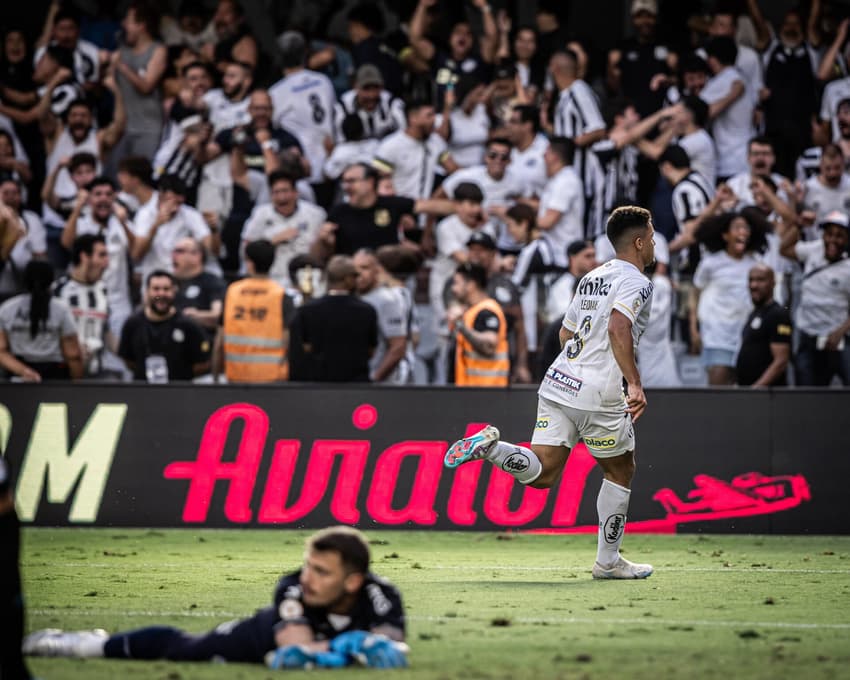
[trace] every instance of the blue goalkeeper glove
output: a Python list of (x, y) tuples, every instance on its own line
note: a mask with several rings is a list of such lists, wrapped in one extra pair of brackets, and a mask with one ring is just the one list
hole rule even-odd
[(301, 669), (324, 668), (341, 668), (351, 663), (346, 655), (334, 651), (322, 652), (316, 652), (299, 645), (289, 645), (268, 653), (265, 659), (267, 666), (272, 669)]
[(369, 633), (364, 631), (352, 631), (342, 634), (331, 640), (330, 647), (332, 651), (346, 655), (361, 665), (374, 668), (399, 668), (408, 666), (406, 654), (408, 647), (402, 643), (397, 643), (382, 635)]

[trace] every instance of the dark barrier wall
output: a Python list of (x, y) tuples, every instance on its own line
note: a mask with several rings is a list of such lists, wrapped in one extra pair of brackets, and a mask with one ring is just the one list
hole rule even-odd
[[(18, 472), (17, 503), (23, 521), (39, 525), (170, 526), (284, 526), (312, 528), (334, 523), (356, 524), (365, 528), (504, 529), (569, 532), (595, 531), (595, 501), (601, 476), (582, 444), (572, 452), (559, 487), (547, 492), (521, 487), (508, 475), (478, 461), (451, 472), (441, 466), (446, 444), (488, 422), (497, 424), (508, 441), (527, 442), (535, 422), (536, 397), (534, 390), (395, 389), (294, 386), (267, 388), (98, 385), (58, 386), (7, 385), (0, 387), (0, 444)], [(847, 533), (845, 481), (850, 477), (850, 438), (844, 418), (850, 413), (850, 391), (745, 391), (651, 391), (648, 410), (636, 427), (638, 467), (629, 514), (630, 532), (719, 531), (795, 533)]]

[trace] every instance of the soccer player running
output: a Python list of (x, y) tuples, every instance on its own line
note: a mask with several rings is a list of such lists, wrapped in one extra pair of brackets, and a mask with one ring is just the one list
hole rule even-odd
[(607, 223), (607, 234), (616, 251), (616, 257), (588, 273), (581, 279), (560, 331), (561, 352), (547, 371), (539, 389), (538, 412), (530, 449), (500, 440), (499, 430), (492, 425), (451, 445), (446, 454), (444, 464), (451, 469), (472, 460), (485, 459), (516, 478), (520, 483), (537, 488), (550, 488), (558, 482), (571, 448), (582, 440), (605, 474), (596, 504), (599, 517), (598, 552), (591, 576), (597, 579), (646, 579), (653, 571), (652, 565), (632, 563), (621, 556), (619, 550), (623, 537), (635, 465), (635, 439), (633, 426), (647, 406), (635, 357), (636, 345), (649, 320), (653, 285), (642, 271), (654, 262), (654, 229), (649, 211), (629, 205), (614, 210)]

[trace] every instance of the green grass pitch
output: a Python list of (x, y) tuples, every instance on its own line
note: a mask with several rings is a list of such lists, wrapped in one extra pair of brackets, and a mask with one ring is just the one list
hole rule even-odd
[[(595, 536), (545, 536), (460, 533), (367, 531), (373, 545), (374, 570), (396, 582), (404, 595), (409, 618), (410, 670), (381, 672), (381, 678), (435, 679), (664, 678), (850, 678), (850, 537), (684, 536), (625, 536), (624, 556), (654, 563), (657, 572), (646, 581), (594, 582), (588, 573), (595, 554)], [(306, 532), (285, 530), (150, 530), (25, 528), (22, 561), (29, 630), (47, 627), (70, 629), (102, 627), (112, 632), (155, 624), (169, 624), (200, 632), (267, 604), (278, 575), (299, 567)], [(280, 675), (260, 666), (62, 659), (30, 659), (31, 669), (44, 680), (272, 678)], [(333, 672), (351, 678), (374, 677), (374, 672), (353, 669)]]

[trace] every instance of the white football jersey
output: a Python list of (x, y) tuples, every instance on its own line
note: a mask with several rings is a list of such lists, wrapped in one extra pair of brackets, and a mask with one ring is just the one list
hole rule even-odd
[(288, 75), (273, 85), (269, 91), (274, 110), (274, 122), (294, 134), (300, 142), (305, 154), (311, 165), (311, 182), (320, 182), (323, 178), (323, 168), (327, 153), (324, 143), (326, 138), (333, 139), (334, 133), (333, 115), (336, 102), (336, 96), (330, 80), (323, 74), (303, 69)]
[(632, 323), (632, 335), (635, 348), (649, 321), (653, 288), (653, 284), (633, 264), (615, 258), (596, 268), (583, 277), (577, 285), (574, 297), (563, 320), (563, 327), (574, 334), (547, 371), (538, 392), (540, 396), (552, 401), (582, 410), (621, 409), (625, 407), (622, 373), (612, 351), (607, 327), (614, 309), (625, 315)]

